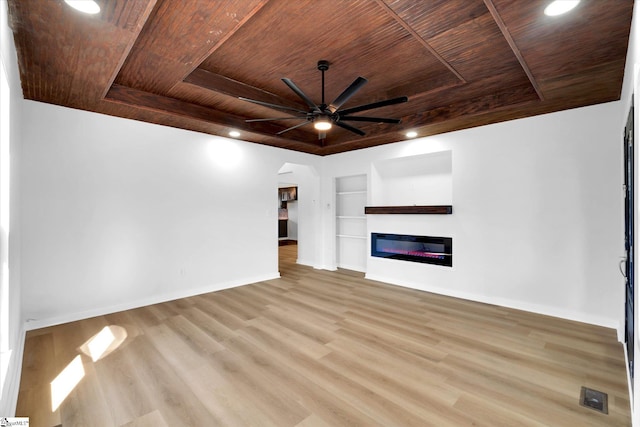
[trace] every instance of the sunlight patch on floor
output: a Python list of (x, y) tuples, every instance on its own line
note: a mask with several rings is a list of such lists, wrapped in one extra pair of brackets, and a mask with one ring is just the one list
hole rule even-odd
[(78, 354), (51, 383), (52, 412), (55, 412), (60, 405), (73, 390), (83, 377), (84, 377), (85, 373), (80, 354), (79, 356)]
[(123, 343), (127, 336), (126, 328), (114, 325), (105, 326), (105, 327), (81, 346), (80, 350), (91, 358), (95, 362), (106, 356), (119, 347)]

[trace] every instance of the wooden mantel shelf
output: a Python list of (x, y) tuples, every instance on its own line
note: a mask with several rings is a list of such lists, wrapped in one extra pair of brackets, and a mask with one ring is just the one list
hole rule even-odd
[(369, 206), (365, 207), (365, 214), (452, 214), (452, 205), (430, 205), (418, 206), (414, 205), (412, 206)]

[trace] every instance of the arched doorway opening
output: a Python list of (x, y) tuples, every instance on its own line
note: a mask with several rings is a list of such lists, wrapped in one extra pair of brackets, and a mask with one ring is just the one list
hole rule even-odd
[[(318, 216), (317, 209), (319, 194), (319, 175), (313, 166), (286, 162), (278, 171), (278, 229), (279, 261), (283, 261), (312, 266), (316, 265), (316, 245), (318, 229)], [(286, 259), (279, 259), (286, 256)]]

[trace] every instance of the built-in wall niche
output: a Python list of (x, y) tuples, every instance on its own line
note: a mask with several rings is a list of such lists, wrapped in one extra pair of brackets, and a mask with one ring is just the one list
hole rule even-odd
[(452, 205), (452, 154), (450, 150), (426, 154), (389, 159), (373, 163), (371, 167), (371, 206), (427, 206), (432, 205), (441, 206)]
[(336, 194), (336, 263), (338, 267), (364, 272), (366, 268), (367, 248), (367, 241), (366, 218), (363, 211), (367, 201), (367, 175), (355, 175), (351, 176), (337, 177), (335, 182)]

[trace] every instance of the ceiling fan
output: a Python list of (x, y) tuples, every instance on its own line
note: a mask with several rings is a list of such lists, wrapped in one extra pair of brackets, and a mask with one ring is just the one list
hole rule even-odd
[(364, 137), (365, 132), (347, 123), (349, 121), (399, 124), (401, 119), (361, 116), (355, 116), (351, 114), (382, 107), (407, 102), (408, 98), (404, 96), (358, 106), (342, 110), (339, 110), (368, 80), (363, 77), (357, 77), (334, 101), (327, 105), (325, 101), (324, 73), (329, 69), (329, 62), (321, 59), (316, 66), (322, 72), (322, 99), (319, 105), (315, 103), (299, 88), (289, 78), (282, 78), (283, 82), (304, 101), (310, 109), (306, 111), (301, 109), (269, 103), (252, 99), (241, 97), (239, 99), (275, 109), (297, 113), (295, 116), (257, 119), (247, 119), (246, 122), (255, 122), (279, 120), (303, 120), (302, 122), (276, 133), (279, 135), (291, 130), (313, 123), (314, 127), (319, 131), (319, 139), (324, 139), (327, 131), (333, 124)]

